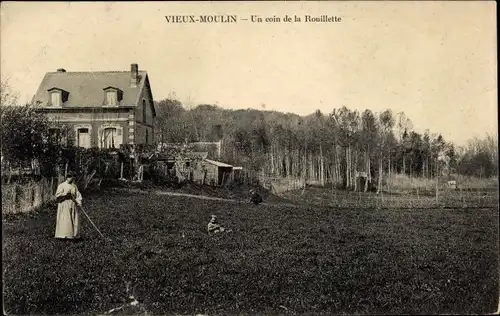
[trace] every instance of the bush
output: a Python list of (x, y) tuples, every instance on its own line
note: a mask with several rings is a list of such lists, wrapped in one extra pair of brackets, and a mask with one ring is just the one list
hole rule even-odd
[(19, 166), (23, 164), (29, 164), (33, 159), (42, 157), (47, 141), (49, 124), (46, 118), (43, 114), (36, 113), (32, 107), (28, 106), (0, 106), (0, 117), (2, 124), (2, 128), (0, 132), (2, 151), (2, 163), (8, 161), (13, 165)]

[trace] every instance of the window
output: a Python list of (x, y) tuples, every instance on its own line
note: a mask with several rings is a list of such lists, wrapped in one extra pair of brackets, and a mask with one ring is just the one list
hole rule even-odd
[(147, 119), (146, 100), (143, 99), (142, 109), (143, 111), (143, 122), (146, 123), (147, 123)]
[(117, 148), (114, 146), (117, 146), (116, 139), (117, 141), (117, 129), (115, 128), (105, 128), (103, 134), (102, 144), (102, 148)]
[(105, 88), (104, 89), (104, 98), (103, 105), (108, 106), (118, 106), (120, 101), (123, 99), (123, 91), (115, 87), (109, 86)]
[(60, 92), (52, 92), (50, 95), (51, 99), (50, 104), (53, 106), (61, 106), (61, 96)]
[(118, 149), (123, 143), (123, 127), (118, 124), (113, 124), (105, 123), (99, 127), (97, 132), (98, 136), (97, 146), (100, 148), (111, 148)]
[(77, 130), (77, 143), (78, 147), (88, 148), (92, 147), (89, 145), (91, 145), (89, 129), (87, 128), (81, 128)]
[(52, 106), (56, 106), (60, 107), (61, 106), (66, 102), (68, 101), (69, 96), (69, 92), (66, 91), (62, 89), (55, 87), (51, 87), (53, 88), (48, 89), (49, 96), (48, 105)]
[(117, 95), (116, 91), (106, 91), (106, 105), (117, 105)]

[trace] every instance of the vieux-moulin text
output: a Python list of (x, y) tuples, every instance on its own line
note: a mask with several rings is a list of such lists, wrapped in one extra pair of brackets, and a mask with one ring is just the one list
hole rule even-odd
[(168, 23), (237, 23), (237, 15), (198, 15), (200, 16), (192, 15), (169, 15), (164, 17)]

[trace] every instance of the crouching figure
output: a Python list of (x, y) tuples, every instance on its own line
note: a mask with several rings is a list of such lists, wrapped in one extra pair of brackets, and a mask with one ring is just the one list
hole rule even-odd
[(207, 229), (208, 229), (208, 235), (212, 235), (217, 233), (226, 232), (230, 232), (233, 230), (229, 229), (230, 230), (226, 229), (220, 225), (218, 224), (216, 215), (211, 215), (211, 220), (209, 221)]
[(262, 197), (253, 189), (252, 189), (249, 191), (250, 195), (250, 202), (251, 202), (257, 205), (258, 204), (262, 203), (263, 201)]

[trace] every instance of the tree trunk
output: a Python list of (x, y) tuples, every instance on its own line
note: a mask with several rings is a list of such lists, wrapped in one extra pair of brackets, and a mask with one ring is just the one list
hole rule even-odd
[(382, 171), (383, 165), (383, 160), (381, 156), (379, 159), (379, 173), (378, 182), (377, 193), (378, 195), (381, 191), (382, 181), (383, 169)]
[(322, 145), (320, 142), (320, 180), (321, 186), (324, 186), (325, 184), (324, 167), (324, 161), (322, 149)]
[(8, 175), (7, 184), (10, 184), (11, 182), (12, 174), (12, 170), (10, 161), (6, 162), (8, 163)]
[(350, 168), (349, 161), (350, 163), (349, 156), (349, 150), (347, 146), (346, 149), (346, 188), (347, 190), (350, 186), (350, 176), (349, 171), (350, 173)]
[(357, 190), (358, 176), (357, 177), (358, 171), (358, 152), (359, 151), (355, 150), (354, 164), (353, 169), (353, 177), (355, 189), (354, 191), (356, 191)]
[(368, 190), (368, 185), (370, 177), (369, 160), (369, 149), (367, 149), (367, 151), (365, 153), (365, 164), (366, 176), (364, 190), (362, 191), (367, 192)]
[(391, 160), (390, 153), (389, 151), (388, 160), (388, 176), (390, 179), (391, 175)]
[(436, 175), (435, 179), (436, 185), (436, 204), (440, 203), (439, 202), (439, 189), (438, 185), (439, 179), (439, 174), (437, 172), (437, 164), (436, 167)]

